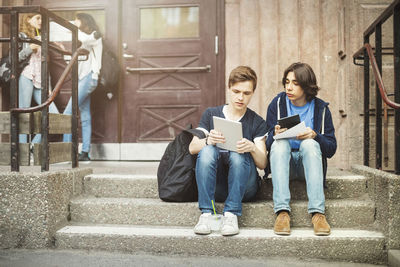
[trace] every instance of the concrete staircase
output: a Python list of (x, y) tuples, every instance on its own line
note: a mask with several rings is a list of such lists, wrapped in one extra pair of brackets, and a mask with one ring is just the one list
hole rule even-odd
[[(326, 196), (326, 213), (333, 232), (329, 237), (318, 237), (313, 234), (310, 217), (307, 213), (307, 203), (304, 183), (295, 181), (291, 183), (292, 199), (292, 210), (291, 223), (293, 231), (290, 236), (276, 236), (272, 230), (275, 218), (273, 211), (271, 179), (264, 181), (257, 202), (243, 204), (243, 215), (239, 220), (241, 234), (231, 237), (223, 237), (217, 233), (206, 236), (195, 235), (192, 230), (200, 214), (196, 203), (169, 203), (161, 201), (158, 197), (156, 174), (156, 168), (153, 174), (142, 175), (114, 174), (91, 174), (84, 178), (84, 195), (72, 200), (70, 204), (71, 221), (69, 225), (56, 232), (56, 247), (64, 249), (97, 249), (113, 251), (142, 252), (158, 254), (172, 254), (238, 257), (267, 257), (274, 256), (331, 259), (337, 261), (349, 261), (371, 263), (387, 263), (386, 241), (384, 235), (374, 230), (375, 214), (375, 203), (369, 199), (367, 192), (367, 182), (366, 177), (343, 172), (328, 173)], [(217, 210), (222, 211), (222, 204), (217, 202)]]

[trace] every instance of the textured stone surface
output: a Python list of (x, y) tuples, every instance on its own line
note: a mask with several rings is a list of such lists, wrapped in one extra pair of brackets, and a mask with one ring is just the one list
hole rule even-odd
[(400, 176), (386, 172), (359, 165), (355, 165), (351, 168), (356, 172), (365, 176), (368, 177), (368, 191), (372, 199), (376, 204), (376, 227), (383, 232), (388, 239), (388, 249), (400, 249)]
[[(93, 223), (124, 224), (172, 225), (187, 226), (191, 226), (195, 225), (200, 214), (198, 207), (197, 202), (187, 203), (169, 203), (156, 199), (111, 198), (79, 198), (71, 201), (71, 217), (73, 221), (78, 222)], [(348, 200), (328, 200), (326, 203), (326, 210), (327, 218), (332, 227), (339, 227), (352, 228), (356, 227), (365, 228), (371, 227), (374, 221), (374, 203), (370, 201)], [(272, 201), (263, 201), (252, 203), (243, 203), (243, 215), (239, 220), (240, 225), (254, 227), (273, 227), (275, 218)], [(291, 205), (292, 209), (291, 222), (293, 226), (311, 226), (311, 218), (307, 211), (307, 201), (295, 201)], [(216, 208), (221, 214), (223, 208), (222, 203), (217, 203)]]
[[(85, 194), (92, 195), (98, 197), (126, 197), (149, 198), (158, 198), (158, 187), (156, 175), (147, 175), (113, 174), (94, 174), (86, 176), (84, 182)], [(327, 187), (325, 190), (325, 195), (326, 199), (334, 199), (357, 198), (362, 196), (367, 193), (366, 186), (366, 180), (365, 176), (347, 174), (345, 175), (332, 175), (327, 177)], [(295, 200), (303, 200), (307, 199), (305, 181), (290, 181), (291, 198)], [(257, 196), (257, 200), (272, 200), (272, 179), (262, 179), (261, 187)]]
[(83, 185), (83, 177), (91, 172), (90, 168), (70, 170), (38, 173), (28, 173), (4, 172), (0, 174), (0, 248), (13, 248), (17, 247), (32, 248), (43, 248), (51, 245), (55, 231), (67, 223), (69, 212), (68, 206), (71, 198), (82, 193)]
[(162, 253), (181, 255), (205, 255), (209, 256), (246, 257), (293, 256), (301, 258), (318, 258), (373, 263), (382, 263), (387, 261), (384, 252), (385, 240), (382, 234), (377, 232), (357, 230), (334, 230), (329, 237), (316, 237), (311, 230), (293, 229), (291, 236), (276, 236), (272, 230), (258, 229), (241, 229), (240, 234), (232, 237), (222, 237), (217, 232), (207, 236), (199, 236), (194, 234), (192, 228), (163, 227), (119, 226), (67, 226), (57, 232), (56, 237), (56, 247), (64, 249), (74, 248), (87, 249), (96, 249), (116, 251)]
[(84, 193), (98, 197), (124, 197), (147, 198), (158, 198), (158, 192), (157, 175), (145, 175), (113, 174), (93, 174), (85, 177), (84, 182)]
[(400, 250), (389, 250), (388, 253), (388, 266), (391, 267), (396, 267), (400, 266)]

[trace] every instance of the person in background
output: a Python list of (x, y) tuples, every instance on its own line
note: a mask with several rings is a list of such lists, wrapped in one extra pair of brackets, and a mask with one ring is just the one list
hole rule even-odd
[[(253, 111), (247, 107), (253, 95), (257, 85), (257, 75), (249, 66), (239, 66), (231, 71), (228, 84), (229, 103), (225, 105), (207, 108), (201, 118), (198, 128), (206, 133), (206, 138), (200, 139), (194, 136), (189, 146), (190, 154), (198, 154), (195, 173), (198, 189), (198, 204), (202, 213), (194, 229), (195, 234), (211, 234), (210, 218), (215, 201), (225, 202), (221, 230), (221, 234), (225, 236), (235, 235), (239, 233), (237, 216), (242, 216), (242, 201), (249, 201), (254, 198), (258, 190), (260, 181), (256, 167), (262, 169), (266, 167), (267, 162), (265, 142), (265, 135), (267, 131), (265, 120)], [(213, 127), (213, 115), (242, 123), (243, 139), (237, 142), (237, 152), (219, 149), (216, 144), (225, 142), (225, 137)]]
[[(92, 129), (91, 121), (90, 98), (91, 93), (96, 89), (101, 68), (102, 56), (102, 48), (103, 50), (101, 34), (97, 25), (93, 17), (86, 13), (76, 13), (75, 24), (78, 28), (78, 39), (81, 43), (81, 46), (89, 51), (88, 59), (84, 61), (79, 61), (78, 66), (78, 76), (79, 80), (78, 85), (78, 104), (80, 112), (80, 117), (82, 129), (82, 150), (78, 157), (79, 161), (89, 161), (90, 159), (89, 155), (90, 149)], [(66, 114), (72, 114), (72, 103), (70, 99), (63, 113)], [(63, 142), (71, 142), (72, 138), (72, 134), (65, 134), (63, 138)]]
[[(37, 104), (41, 104), (41, 51), (40, 45), (35, 44), (31, 44), (27, 45), (24, 44), (23, 48), (19, 53), (19, 61), (23, 60), (30, 57), (28, 63), (23, 69), (19, 77), (19, 107), (24, 108), (31, 107), (32, 97)], [(22, 19), (20, 25), (20, 36), (34, 39), (41, 40), (40, 36), (41, 24), (42, 23), (40, 14), (35, 14), (27, 13), (22, 15)], [(49, 107), (49, 113), (59, 113), (55, 104), (51, 103)], [(28, 142), (26, 134), (19, 134), (19, 142), (24, 143)], [(33, 138), (32, 143), (40, 143), (42, 135), (38, 134)]]
[[(312, 221), (315, 235), (330, 235), (330, 227), (325, 216), (325, 204), (324, 187), (326, 172), (326, 159), (331, 157), (335, 154), (337, 146), (331, 113), (328, 107), (328, 103), (316, 97), (319, 89), (315, 75), (311, 67), (305, 63), (293, 63), (284, 72), (282, 80), (284, 91), (274, 98), (269, 105), (267, 115), (268, 136), (266, 141), (266, 145), (270, 158), (270, 167), (272, 176), (274, 211), (277, 215), (274, 227), (274, 233), (281, 235), (290, 235), (290, 202), (289, 179), (305, 179), (307, 187), (308, 205), (308, 213), (312, 215)], [(282, 139), (274, 140), (274, 136), (288, 130), (277, 125), (278, 119), (299, 114), (301, 121), (304, 121), (307, 128), (305, 132), (298, 134), (296, 139)]]

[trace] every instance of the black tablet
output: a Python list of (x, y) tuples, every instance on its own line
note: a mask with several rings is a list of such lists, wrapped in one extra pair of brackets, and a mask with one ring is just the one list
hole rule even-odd
[(287, 129), (291, 128), (296, 125), (300, 123), (300, 117), (297, 113), (296, 115), (291, 116), (279, 119), (278, 122), (278, 126), (279, 124), (281, 128), (287, 128)]

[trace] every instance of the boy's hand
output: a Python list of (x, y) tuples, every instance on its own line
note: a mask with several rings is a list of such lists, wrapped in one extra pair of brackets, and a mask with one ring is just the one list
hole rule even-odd
[(208, 145), (214, 145), (218, 143), (225, 143), (225, 137), (221, 134), (223, 133), (218, 132), (218, 131), (214, 129), (210, 131), (207, 142)]
[(275, 125), (275, 129), (274, 134), (275, 135), (279, 134), (287, 130), (287, 128), (283, 128), (281, 129), (280, 125)]
[(317, 134), (309, 127), (307, 127), (305, 132), (301, 133), (302, 134), (297, 135), (297, 139), (301, 140), (310, 139), (314, 139)]
[(239, 141), (238, 141), (236, 146), (237, 148), (237, 152), (240, 153), (251, 152), (255, 151), (256, 147), (256, 145), (252, 142), (245, 138), (244, 138)]

